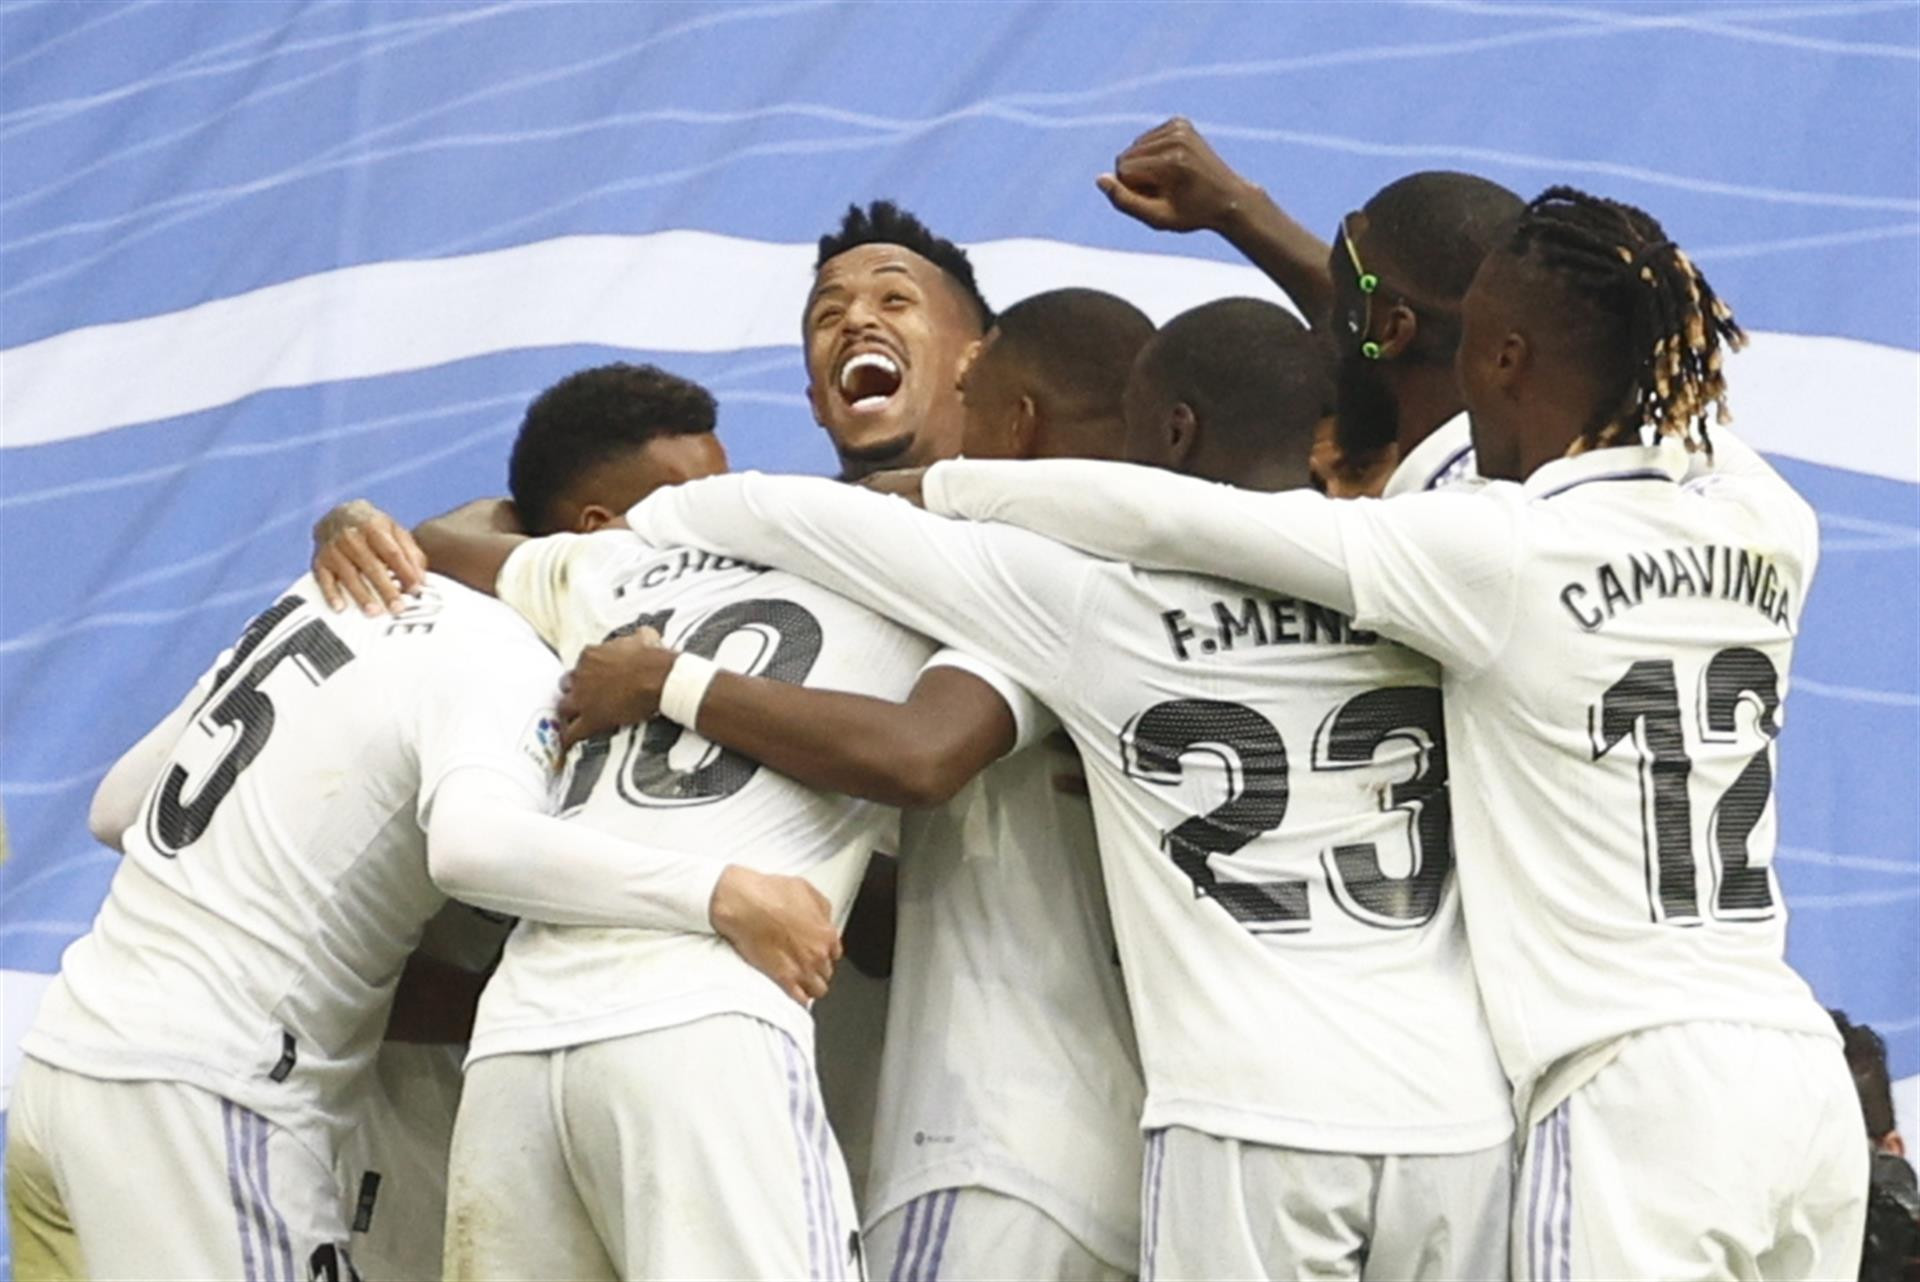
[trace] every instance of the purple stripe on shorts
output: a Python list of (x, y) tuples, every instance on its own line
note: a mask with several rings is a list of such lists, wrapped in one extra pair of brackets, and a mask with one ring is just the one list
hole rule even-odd
[(896, 1246), (894, 1259), (888, 1282), (905, 1282), (904, 1270), (909, 1253), (911, 1240), (914, 1232), (922, 1199), (915, 1198), (906, 1205), (902, 1228)]
[(282, 1279), (276, 1269), (271, 1230), (260, 1188), (255, 1152), (255, 1133), (259, 1118), (244, 1107), (235, 1104), (241, 1159), (241, 1171), (249, 1193), (248, 1200), (251, 1220), (258, 1237), (260, 1270), (263, 1282), (296, 1282), (291, 1278)]
[(252, 1236), (249, 1223), (247, 1204), (242, 1192), (238, 1154), (243, 1151), (241, 1144), (237, 1143), (235, 1132), (237, 1122), (234, 1105), (224, 1099), (220, 1100), (226, 1147), (227, 1169), (230, 1193), (236, 1216), (236, 1221), (245, 1278), (250, 1282), (257, 1282), (258, 1276), (255, 1267)]
[(1559, 1132), (1559, 1150), (1564, 1188), (1561, 1207), (1562, 1214), (1559, 1253), (1559, 1277), (1562, 1282), (1571, 1282), (1571, 1205), (1573, 1200), (1570, 1132), (1570, 1100), (1562, 1103), (1557, 1113)]
[(944, 1196), (944, 1190), (923, 1195), (924, 1212), (919, 1229), (918, 1240), (908, 1272), (909, 1282), (925, 1282), (925, 1269), (930, 1248), (937, 1230), (941, 1201)]
[(271, 1190), (268, 1145), (271, 1124), (259, 1114), (250, 1114), (256, 1129), (255, 1157), (262, 1200), (272, 1218), (282, 1267), (282, 1277), (289, 1282), (295, 1282), (292, 1251), (286, 1222), (274, 1202)]
[(803, 1201), (805, 1205), (808, 1233), (809, 1277), (816, 1280), (823, 1278), (819, 1238), (820, 1230), (812, 1172), (809, 1160), (800, 1104), (800, 1081), (797, 1062), (789, 1044), (782, 1035), (770, 1031), (768, 1035), (778, 1040), (785, 1058), (789, 1092), (789, 1107), (801, 1177)]
[(960, 1190), (955, 1188), (945, 1193), (941, 1216), (928, 1265), (921, 1278), (921, 1282), (938, 1282), (939, 1272)]
[[(831, 1124), (821, 1099), (818, 1125), (813, 1134), (813, 1153), (823, 1204), (824, 1221), (827, 1225), (826, 1240), (826, 1261), (830, 1271), (829, 1276), (839, 1282), (846, 1278), (847, 1250), (847, 1236), (840, 1218), (833, 1177)], [(806, 1079), (810, 1097), (818, 1098), (817, 1077), (808, 1069)], [(801, 1057), (802, 1068), (806, 1069), (805, 1059)]]
[(1540, 1253), (1539, 1216), (1545, 1165), (1544, 1143), (1551, 1117), (1536, 1124), (1532, 1134), (1528, 1155), (1531, 1168), (1526, 1231), (1527, 1252), (1526, 1269), (1529, 1282), (1539, 1282), (1541, 1275), (1539, 1257)]
[(1153, 1276), (1156, 1262), (1159, 1233), (1161, 1194), (1165, 1161), (1166, 1129), (1155, 1131), (1150, 1140), (1150, 1154), (1152, 1158), (1152, 1168), (1148, 1199), (1149, 1241), (1143, 1279)]

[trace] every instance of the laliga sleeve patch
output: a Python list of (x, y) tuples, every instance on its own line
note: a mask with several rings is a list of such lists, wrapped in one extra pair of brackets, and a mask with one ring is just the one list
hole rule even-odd
[(542, 713), (532, 719), (522, 737), (521, 750), (548, 775), (556, 774), (563, 758), (560, 722), (550, 713)]

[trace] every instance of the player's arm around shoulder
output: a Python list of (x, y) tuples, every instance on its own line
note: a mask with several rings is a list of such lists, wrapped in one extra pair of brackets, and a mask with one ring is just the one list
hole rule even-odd
[(700, 657), (661, 648), (656, 634), (645, 631), (585, 648), (567, 678), (559, 712), (567, 745), (662, 715), (809, 786), (894, 806), (919, 807), (943, 804), (984, 767), (1015, 746), (1017, 717), (1000, 691), (985, 677), (952, 665), (925, 668), (904, 701), (816, 688), (729, 672)]

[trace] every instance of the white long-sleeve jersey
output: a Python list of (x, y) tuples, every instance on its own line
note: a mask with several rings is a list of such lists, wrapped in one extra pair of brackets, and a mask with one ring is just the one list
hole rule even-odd
[(252, 622), (236, 646), (214, 663), (181, 715), (124, 838), (126, 855), (90, 932), (68, 950), (23, 1048), (41, 1061), (102, 1079), (175, 1079), (215, 1091), (328, 1145), (353, 1121), (350, 1087), (379, 1045), (395, 983), (425, 924), (446, 900), (430, 878), (425, 835), (439, 791), (450, 779), (482, 777), (503, 806), (544, 810), (559, 739), (550, 713), (559, 667), (529, 628), (500, 605), (437, 576), (399, 618), (330, 613), (311, 579), (304, 576)]
[(1473, 956), (1504, 1065), (1536, 1114), (1578, 1084), (1623, 1034), (1689, 1019), (1743, 1022), (1833, 1036), (1831, 1022), (1783, 957), (1786, 911), (1771, 865), (1777, 830), (1772, 781), (1793, 640), (1817, 558), (1817, 523), (1809, 506), (1762, 460), (1729, 433), (1716, 432), (1716, 464), (1691, 481), (1678, 444), (1608, 448), (1546, 464), (1524, 484), (1492, 483), (1476, 491), (1339, 502), (1306, 492), (1264, 495), (1113, 463), (939, 464), (925, 479), (927, 507), (944, 514), (1011, 523), (1139, 564), (1213, 572), (1352, 609), (1356, 623), (1436, 657), (1442, 665), (1448, 743), (1453, 756), (1455, 827)]
[[(628, 515), (648, 537), (707, 545), (795, 570), (998, 666), (1053, 709), (1079, 746), (1092, 794), (1104, 872), (1146, 1079), (1145, 1127), (1180, 1125), (1255, 1142), (1340, 1152), (1436, 1154), (1497, 1145), (1512, 1129), (1506, 1089), (1488, 1038), (1459, 925), (1446, 797), (1447, 758), (1433, 663), (1360, 629), (1339, 611), (1219, 579), (1148, 572), (1093, 559), (1017, 530), (942, 521), (899, 502), (825, 482), (744, 474), (661, 491)], [(992, 1072), (992, 1047), (981, 1047), (981, 1073)]]
[[(648, 625), (676, 648), (703, 654), (736, 671), (885, 698), (902, 698), (934, 647), (924, 639), (804, 579), (687, 548), (651, 543), (624, 529), (530, 540), (511, 554), (496, 589), (569, 664), (586, 646)], [(574, 827), (705, 856), (717, 870), (728, 863), (808, 878), (819, 887), (843, 922), (872, 850), (892, 844), (898, 816), (888, 808), (806, 788), (663, 718), (575, 747), (564, 782), (561, 814)], [(524, 921), (512, 934), (478, 1011), (469, 1060), (498, 1054), (555, 1049), (670, 1026), (725, 1012), (753, 1014), (813, 1046), (810, 1015), (716, 935), (679, 930), (640, 930)]]

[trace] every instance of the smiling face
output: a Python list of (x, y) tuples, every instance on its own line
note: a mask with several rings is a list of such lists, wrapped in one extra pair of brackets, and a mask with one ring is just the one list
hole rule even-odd
[(818, 272), (804, 320), (810, 401), (817, 421), (828, 431), (849, 473), (861, 473), (883, 467), (921, 465), (956, 454), (960, 447), (965, 412), (955, 382), (968, 347), (981, 336), (981, 321), (957, 285), (936, 265), (900, 245), (870, 244), (856, 247), (829, 260)]

